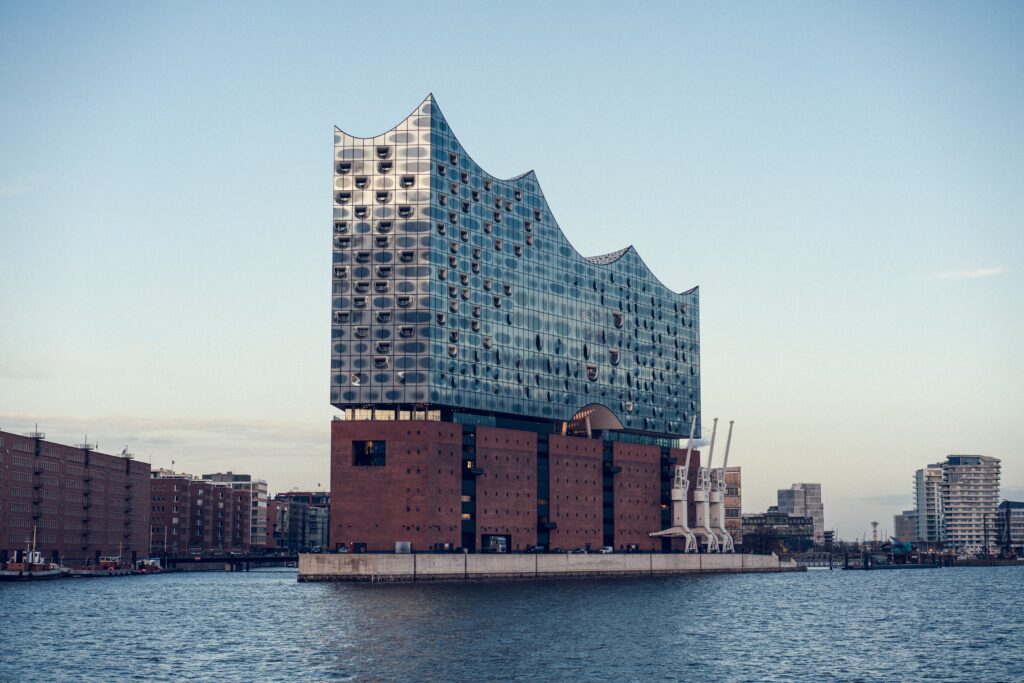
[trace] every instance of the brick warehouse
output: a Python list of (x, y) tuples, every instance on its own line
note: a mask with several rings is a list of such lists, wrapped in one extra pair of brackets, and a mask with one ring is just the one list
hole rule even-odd
[[(430, 95), (410, 116), (383, 135), (361, 139), (335, 128), (332, 305), (331, 403), (343, 413), (332, 424), (331, 543), (361, 550), (392, 550), (405, 541), (415, 550), (450, 548), (498, 551), (612, 546), (616, 550), (669, 550), (677, 540), (649, 536), (671, 526), (671, 480), (692, 420), (700, 437), (699, 293), (696, 287), (678, 294), (659, 282), (632, 247), (590, 258), (579, 255), (555, 221), (533, 171), (504, 181), (485, 172), (459, 143)], [(691, 489), (699, 466), (699, 456), (690, 458)]]
[[(503, 547), (511, 551), (537, 546), (566, 549), (608, 547), (654, 551), (668, 549), (667, 540), (651, 538), (649, 532), (668, 526), (670, 468), (686, 459), (684, 449), (437, 421), (332, 421), (332, 497), (330, 537), (333, 545), (371, 551), (393, 550), (396, 541), (409, 541), (413, 550), (433, 550), (446, 547), (480, 549)], [(690, 464), (691, 482), (695, 480), (699, 457), (695, 451)], [(368, 449), (377, 455), (368, 459)]]
[(134, 560), (146, 556), (149, 546), (150, 466), (128, 457), (99, 453), (90, 445), (68, 446), (47, 441), (42, 433), (23, 436), (0, 431), (0, 562), (25, 549), (35, 531), (37, 548), (51, 559), (69, 563), (91, 561), (106, 556), (120, 556)]

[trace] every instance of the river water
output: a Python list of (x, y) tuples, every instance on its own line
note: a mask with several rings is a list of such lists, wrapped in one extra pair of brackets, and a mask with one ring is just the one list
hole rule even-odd
[(0, 681), (514, 681), (1024, 681), (1024, 566), (883, 571), (813, 571), (805, 573), (394, 585), (298, 583), (294, 570), (265, 570), (246, 573), (189, 573), (54, 581), (31, 584), (0, 584)]

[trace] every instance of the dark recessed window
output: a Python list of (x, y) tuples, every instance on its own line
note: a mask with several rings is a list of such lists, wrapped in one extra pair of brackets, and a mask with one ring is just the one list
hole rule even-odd
[(449, 212), (448, 217), (449, 215), (449, 222), (453, 224), (457, 224), (458, 220), (458, 216), (457, 213), (453, 212)]
[(334, 322), (342, 324), (348, 323), (350, 316), (349, 312), (345, 311), (335, 311), (334, 314)]
[(379, 369), (385, 369), (389, 367), (389, 361), (388, 357), (384, 356), (374, 356), (374, 366)]
[(447, 195), (443, 194), (440, 194), (438, 198), (438, 203), (439, 201), (440, 206), (447, 206)]
[(336, 203), (341, 204), (346, 204), (350, 201), (351, 197), (351, 192), (340, 192), (336, 194)]
[(479, 274), (480, 272), (480, 266), (479, 262), (475, 262), (471, 263), (471, 269), (474, 274)]
[(390, 287), (388, 281), (376, 281), (374, 285), (375, 292), (382, 294), (388, 292)]
[(466, 172), (462, 172), (460, 175), (460, 179), (462, 183), (468, 183), (469, 181), (469, 174)]
[(352, 163), (350, 162), (339, 162), (336, 166), (336, 170), (338, 174), (347, 174), (351, 171)]
[(489, 192), (492, 188), (492, 180), (489, 179), (484, 181), (484, 189)]
[(376, 441), (352, 441), (353, 462), (353, 466), (362, 467), (384, 467), (386, 464), (386, 442), (378, 440)]
[(460, 273), (460, 281), (462, 285), (468, 285), (469, 283), (469, 275), (465, 273)]
[(415, 183), (415, 176), (410, 175), (406, 175), (401, 177), (400, 182), (400, 186), (405, 189), (413, 187)]
[(508, 283), (504, 283), (503, 286), (503, 290), (506, 296), (507, 295), (511, 295), (512, 291), (512, 286)]
[(475, 189), (471, 191), (471, 194), (473, 201), (478, 202), (480, 197), (480, 191)]
[(354, 333), (357, 338), (366, 338), (369, 333), (369, 328), (366, 326), (359, 326), (355, 328)]
[(454, 343), (458, 342), (460, 334), (458, 330), (452, 330), (449, 334), (450, 342)]
[(438, 278), (443, 281), (447, 279), (447, 269), (443, 268), (439, 268), (438, 271)]
[(514, 245), (514, 254), (517, 256), (521, 256), (523, 252), (523, 246), (518, 244)]
[(492, 347), (493, 341), (491, 336), (484, 336), (483, 339), (483, 345), (485, 349), (489, 349)]
[(449, 258), (449, 263), (452, 268), (454, 268), (458, 267), (458, 256), (454, 255), (450, 255)]
[(412, 302), (411, 297), (403, 295), (396, 298), (396, 304), (400, 307), (406, 308), (410, 306)]
[(445, 176), (446, 174), (446, 169), (444, 165), (442, 164), (438, 164), (437, 167), (437, 171), (440, 176)]
[(400, 260), (405, 263), (412, 262), (416, 256), (414, 251), (405, 250), (400, 252)]
[(391, 276), (392, 272), (392, 266), (377, 266), (376, 271), (377, 276), (383, 278), (387, 278)]
[(472, 316), (475, 318), (479, 318), (481, 314), (481, 306), (479, 305), (474, 305), (472, 308)]
[(378, 164), (378, 171), (382, 174), (386, 174), (392, 170), (393, 166), (393, 161), (380, 161)]
[(382, 160), (387, 159), (391, 156), (391, 150), (390, 146), (377, 146), (376, 150), (377, 158)]
[(409, 338), (415, 335), (415, 330), (413, 326), (401, 326), (399, 332), (400, 336), (404, 338)]
[(475, 319), (471, 321), (471, 328), (474, 332), (478, 332), (480, 329), (480, 321)]
[(460, 232), (460, 236), (463, 242), (464, 241), (468, 241), (469, 237), (469, 231), (465, 229), (461, 229)]
[(365, 189), (368, 185), (368, 177), (364, 176), (357, 176), (355, 179), (355, 187), (358, 189)]
[(516, 201), (521, 201), (522, 199), (522, 191), (518, 189), (514, 190), (514, 197)]
[(453, 344), (449, 344), (447, 347), (448, 356), (453, 357), (457, 356), (458, 350), (457, 346)]
[(503, 240), (499, 239), (495, 239), (494, 244), (494, 246), (495, 250), (499, 252), (502, 251), (503, 245)]
[(458, 165), (459, 159), (458, 154), (454, 152), (449, 152), (449, 162), (454, 166)]
[(334, 267), (334, 277), (338, 279), (346, 279), (348, 274), (348, 269), (344, 266)]
[(483, 287), (485, 291), (490, 291), (492, 287), (492, 282), (493, 282), (491, 278), (486, 278), (483, 283)]
[(393, 225), (392, 221), (378, 221), (377, 228), (378, 232), (382, 233), (388, 233), (392, 231)]
[(377, 353), (386, 354), (390, 353), (391, 349), (391, 342), (385, 341), (379, 341), (374, 344)]
[(365, 308), (367, 302), (366, 297), (360, 296), (353, 298), (353, 306), (356, 308)]
[(357, 251), (356, 254), (356, 261), (360, 263), (366, 263), (370, 261), (370, 251)]
[(402, 218), (410, 218), (413, 214), (413, 210), (411, 206), (405, 205), (407, 206), (400, 206), (398, 212), (399, 216)]
[(334, 241), (335, 247), (340, 248), (348, 248), (351, 243), (351, 238), (347, 236), (343, 236), (341, 237), (336, 237)]
[(381, 248), (387, 248), (390, 244), (390, 236), (375, 236), (375, 243), (376, 247)]
[(392, 315), (391, 311), (378, 311), (376, 315), (377, 321), (381, 323), (386, 323), (390, 322)]
[(436, 229), (439, 235), (445, 235), (446, 231), (446, 227), (444, 223), (436, 223)]
[(488, 222), (484, 222), (483, 227), (484, 225), (484, 232), (489, 235), (492, 231), (493, 227), (492, 228), (492, 223)]
[(388, 203), (391, 198), (391, 193), (387, 191), (377, 191), (376, 194), (376, 201), (381, 204)]
[(369, 281), (360, 281), (355, 283), (354, 287), (354, 291), (358, 293), (365, 293), (369, 291), (370, 285)]
[(336, 221), (334, 224), (334, 232), (337, 234), (346, 234), (348, 231), (348, 223), (343, 221)]
[(356, 207), (354, 212), (356, 217), (360, 219), (365, 219), (368, 215), (368, 208), (364, 206)]

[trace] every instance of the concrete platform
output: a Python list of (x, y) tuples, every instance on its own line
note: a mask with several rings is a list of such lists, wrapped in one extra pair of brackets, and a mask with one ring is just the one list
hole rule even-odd
[(451, 581), (572, 577), (594, 577), (726, 573), (753, 573), (805, 571), (792, 560), (782, 560), (773, 555), (727, 554), (407, 554), (301, 554), (299, 558), (298, 581), (410, 582), (415, 581)]

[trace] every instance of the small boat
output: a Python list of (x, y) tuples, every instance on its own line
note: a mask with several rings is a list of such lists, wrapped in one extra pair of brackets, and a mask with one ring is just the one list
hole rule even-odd
[(140, 574), (149, 574), (162, 573), (163, 569), (158, 558), (148, 558), (146, 559), (137, 560), (136, 566), (133, 573)]
[(23, 581), (53, 579), (60, 578), (62, 574), (62, 567), (58, 564), (46, 561), (41, 553), (35, 550), (35, 543), (36, 533), (34, 528), (31, 546), (26, 541), (26, 549), (23, 553), (20, 561), (11, 561), (0, 564), (0, 581)]
[(117, 576), (125, 576), (133, 573), (131, 562), (124, 561), (119, 557), (100, 557), (96, 564), (78, 565), (74, 565), (69, 568), (68, 574), (74, 578), (94, 577)]

